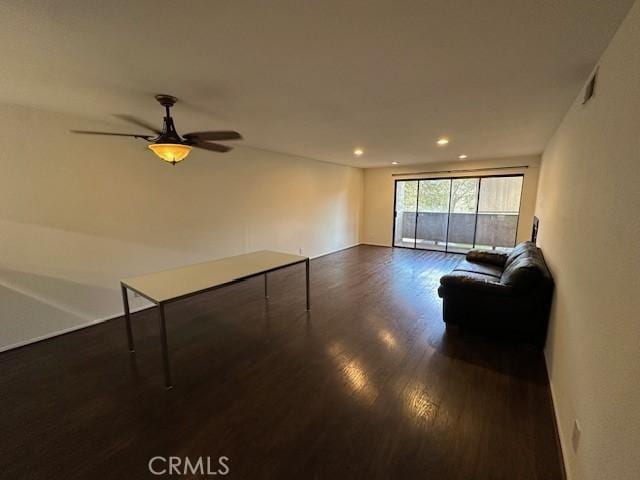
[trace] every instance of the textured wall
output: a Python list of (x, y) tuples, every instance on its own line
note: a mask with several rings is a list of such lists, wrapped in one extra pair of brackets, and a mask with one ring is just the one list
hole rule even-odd
[(68, 132), (70, 128), (114, 130), (113, 126), (93, 123), (83, 118), (39, 111), (4, 104), (0, 110), (0, 280), (0, 348), (120, 314), (122, 310), (118, 280), (123, 277), (260, 249), (271, 249), (314, 256), (359, 243), (363, 173), (358, 169), (242, 147), (224, 155), (195, 150), (183, 163), (174, 167), (154, 157), (141, 140), (73, 135)]
[[(539, 242), (556, 280), (556, 292), (546, 353), (549, 372), (568, 474), (572, 480), (630, 480), (640, 478), (640, 458), (637, 453), (640, 437), (640, 250), (637, 245), (640, 235), (640, 3), (636, 3), (601, 59), (596, 95), (584, 106), (580, 94), (544, 152), (536, 211), (540, 219)], [(572, 435), (574, 419), (578, 419), (582, 432), (578, 448), (574, 449)]]

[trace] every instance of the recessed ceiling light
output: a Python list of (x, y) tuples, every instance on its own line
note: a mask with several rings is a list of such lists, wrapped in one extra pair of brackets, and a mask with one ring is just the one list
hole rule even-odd
[(364, 150), (360, 148), (357, 148), (353, 151), (354, 155), (359, 156), (363, 155), (364, 151)]
[(443, 138), (438, 139), (436, 143), (441, 146), (445, 146), (445, 145), (449, 144), (449, 139), (445, 137), (441, 137)]
[(465, 159), (469, 157), (465, 154), (462, 154), (457, 157), (460, 159)]
[(394, 161), (390, 163), (393, 165), (397, 165), (400, 163), (396, 161)]

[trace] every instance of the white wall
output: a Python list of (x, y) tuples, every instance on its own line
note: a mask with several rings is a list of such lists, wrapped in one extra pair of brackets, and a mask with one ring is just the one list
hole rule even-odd
[[(458, 176), (476, 176), (511, 173), (524, 175), (520, 216), (518, 224), (517, 241), (519, 242), (530, 239), (534, 212), (540, 159), (539, 155), (505, 158), (461, 161), (381, 168), (366, 169), (364, 175), (364, 215), (361, 242), (369, 244), (387, 246), (392, 246), (394, 187), (395, 180), (405, 178), (432, 178)], [(481, 169), (470, 173), (415, 175), (414, 172), (456, 170), (462, 169)], [(527, 164), (530, 168), (500, 171), (490, 170), (493, 168), (522, 166)], [(391, 174), (409, 174), (401, 177), (395, 177)]]
[[(543, 154), (536, 212), (540, 219), (539, 242), (556, 280), (556, 292), (546, 353), (548, 367), (568, 475), (572, 480), (630, 480), (640, 478), (640, 292), (640, 56), (640, 4), (637, 1), (601, 59), (596, 96), (586, 105), (581, 105), (582, 91)], [(578, 419), (583, 432), (576, 452), (572, 446), (573, 419)]]
[(270, 249), (315, 256), (359, 243), (363, 174), (359, 169), (240, 147), (224, 155), (195, 150), (181, 165), (172, 166), (154, 157), (141, 140), (73, 135), (67, 131), (72, 128), (114, 130), (112, 125), (96, 124), (88, 119), (0, 104), (0, 349), (122, 313), (119, 278), (170, 267), (261, 249)]

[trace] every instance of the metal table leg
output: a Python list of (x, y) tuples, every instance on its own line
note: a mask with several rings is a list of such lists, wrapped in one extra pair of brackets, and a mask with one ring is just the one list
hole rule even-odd
[(172, 387), (169, 362), (168, 351), (167, 335), (166, 331), (165, 312), (163, 303), (158, 303), (159, 317), (161, 340), (162, 357), (164, 369), (165, 380), (165, 384), (167, 389), (171, 389)]
[(121, 288), (124, 308), (125, 316), (126, 327), (128, 342), (129, 351), (133, 353), (135, 351), (132, 331), (130, 309), (129, 305), (127, 288), (121, 284)]
[(310, 262), (308, 258), (307, 258), (305, 262), (306, 270), (306, 308), (308, 312), (310, 309)]

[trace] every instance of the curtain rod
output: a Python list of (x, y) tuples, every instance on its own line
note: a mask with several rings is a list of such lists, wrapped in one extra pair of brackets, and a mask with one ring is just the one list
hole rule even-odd
[(490, 168), (482, 168), (466, 169), (452, 170), (430, 171), (417, 172), (399, 173), (395, 173), (391, 174), (392, 177), (397, 176), (415, 175), (432, 174), (458, 173), (470, 172), (483, 171), (489, 171), (504, 170), (529, 168), (529, 165), (523, 165), (519, 166), (498, 167)]

